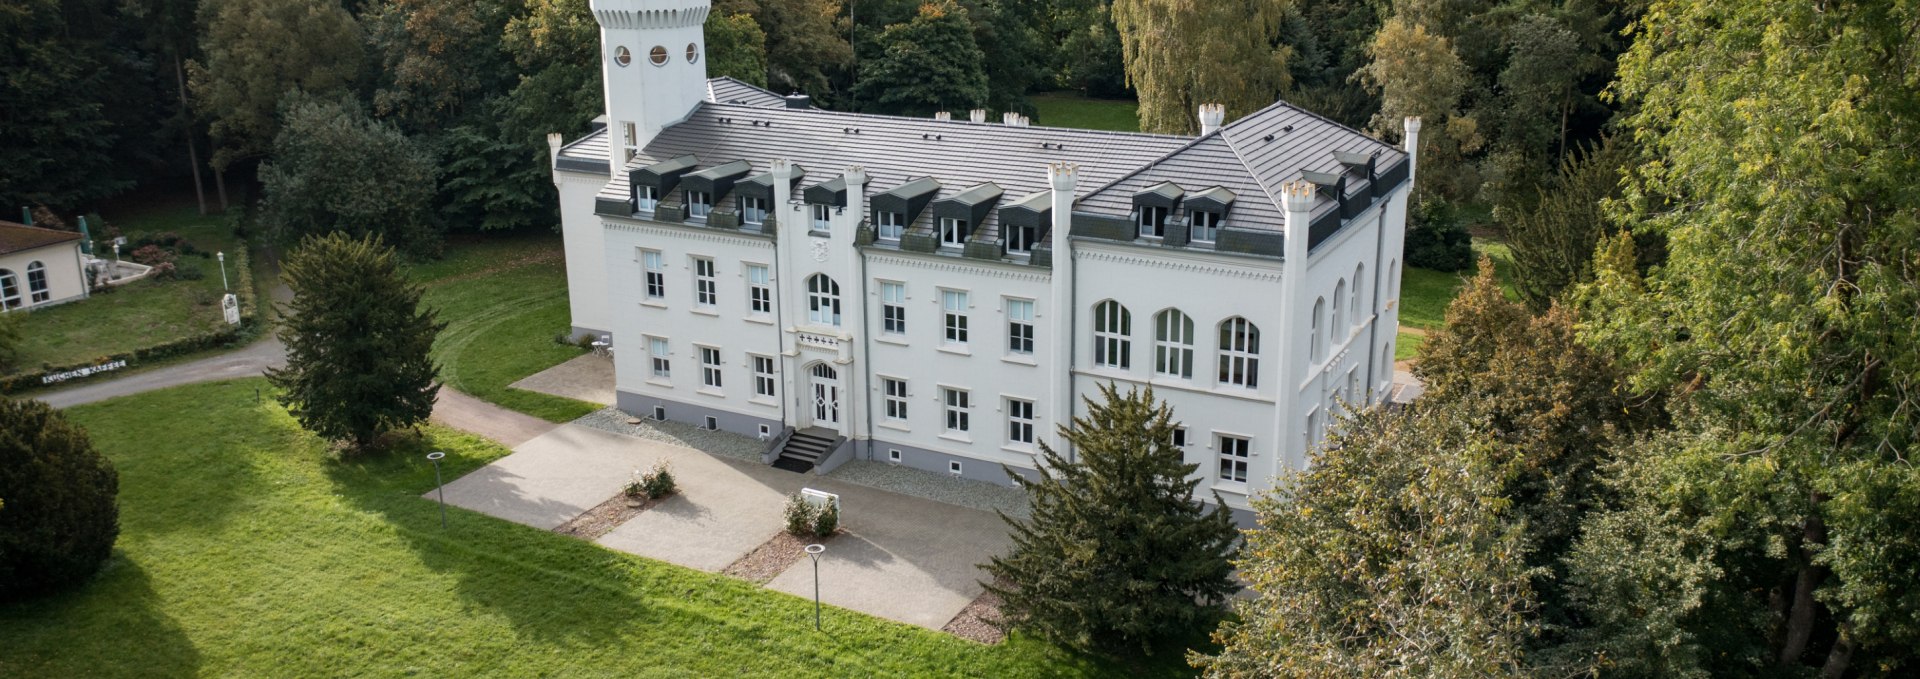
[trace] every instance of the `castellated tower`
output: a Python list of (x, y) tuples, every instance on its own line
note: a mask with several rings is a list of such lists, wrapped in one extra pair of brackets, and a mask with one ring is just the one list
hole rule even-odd
[(685, 119), (706, 95), (707, 85), (703, 25), (710, 11), (710, 0), (591, 0), (591, 9), (601, 28), (604, 98), (609, 129), (612, 170), (617, 173), (634, 152), (646, 145), (661, 129)]

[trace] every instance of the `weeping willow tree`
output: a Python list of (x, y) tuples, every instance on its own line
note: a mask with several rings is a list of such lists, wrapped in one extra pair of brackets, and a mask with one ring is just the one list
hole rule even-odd
[(1278, 41), (1290, 0), (1114, 0), (1111, 11), (1122, 42), (1126, 76), (1140, 98), (1139, 113), (1142, 131), (1185, 134), (1197, 131), (1196, 108), (1203, 103), (1224, 104), (1228, 121), (1270, 104), (1290, 82), (1287, 66), (1292, 50)]

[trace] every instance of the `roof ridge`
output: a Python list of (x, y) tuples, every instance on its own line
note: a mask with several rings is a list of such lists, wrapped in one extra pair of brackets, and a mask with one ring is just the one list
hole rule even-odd
[(761, 112), (778, 112), (782, 114), (824, 114), (829, 116), (904, 121), (948, 125), (962, 125), (972, 127), (990, 127), (994, 129), (1010, 130), (1057, 131), (1104, 136), (1161, 139), (1191, 139), (1184, 135), (1165, 134), (1048, 126), (1015, 126), (1002, 123), (984, 122), (976, 123), (969, 120), (941, 120), (914, 116), (842, 111), (813, 107), (802, 109), (764, 107), (726, 102), (707, 101), (706, 104), (738, 107)]
[[(1117, 185), (1151, 169), (1174, 156), (1198, 146), (1201, 142), (1217, 136), (1226, 141), (1225, 137), (1221, 134), (1222, 130), (1217, 130), (1194, 138), (1189, 142), (1158, 157), (1118, 177), (1087, 192), (1085, 196), (1091, 196)], [(1235, 149), (1235, 157), (1246, 167), (1244, 160)], [(1231, 150), (1233, 146), (1228, 141), (1228, 145)], [(1251, 172), (1251, 168), (1247, 168)]]
[[(1273, 189), (1267, 185), (1259, 172), (1253, 170), (1238, 147), (1231, 138), (1222, 133), (1222, 139), (1239, 163), (1246, 169), (1248, 175), (1273, 206), (1280, 210), (1282, 215), (1286, 214), (1283, 202), (1277, 198)], [(1283, 222), (1282, 226), (1283, 232), (1286, 226)]]

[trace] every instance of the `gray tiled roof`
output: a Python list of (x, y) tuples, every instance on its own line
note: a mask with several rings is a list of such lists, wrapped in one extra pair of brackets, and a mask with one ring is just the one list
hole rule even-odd
[[(605, 172), (608, 163), (610, 130), (604, 127), (564, 146), (557, 160), (557, 164), (560, 169), (588, 172)], [(730, 77), (721, 77), (708, 80), (708, 101), (739, 104), (751, 106), (784, 108), (786, 104), (784, 98), (770, 91), (751, 85)]]
[(786, 102), (784, 98), (770, 91), (738, 80), (728, 76), (708, 80), (708, 101), (764, 107), (786, 107)]

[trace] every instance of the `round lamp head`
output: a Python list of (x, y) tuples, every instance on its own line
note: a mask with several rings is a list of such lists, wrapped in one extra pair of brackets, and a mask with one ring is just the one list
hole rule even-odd
[(812, 544), (805, 547), (805, 553), (812, 555), (818, 555), (824, 552), (825, 548), (824, 545), (818, 544)]
[(443, 452), (436, 451), (428, 454), (427, 457), (430, 461), (438, 461), (444, 458), (446, 454)]

